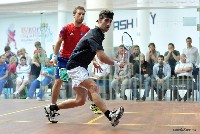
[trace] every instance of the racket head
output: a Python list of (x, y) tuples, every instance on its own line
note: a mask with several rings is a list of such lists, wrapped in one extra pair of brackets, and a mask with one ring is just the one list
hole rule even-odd
[(133, 46), (133, 40), (131, 36), (128, 32), (124, 32), (122, 35), (122, 44), (124, 45), (125, 49), (129, 51)]

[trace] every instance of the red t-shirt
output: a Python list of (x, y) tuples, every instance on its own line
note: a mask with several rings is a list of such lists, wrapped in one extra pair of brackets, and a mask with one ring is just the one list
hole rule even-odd
[(80, 27), (76, 27), (75, 28), (74, 23), (71, 23), (62, 28), (62, 30), (60, 32), (59, 37), (63, 39), (64, 41), (64, 42), (61, 49), (60, 54), (60, 56), (65, 58), (69, 58), (72, 52), (79, 41), (89, 30), (90, 28), (84, 24), (83, 23)]

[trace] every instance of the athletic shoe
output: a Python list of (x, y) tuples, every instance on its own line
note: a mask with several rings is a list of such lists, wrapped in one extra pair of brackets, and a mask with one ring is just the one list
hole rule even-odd
[(58, 114), (56, 110), (53, 110), (49, 107), (51, 107), (51, 105), (44, 107), (46, 115), (47, 118), (48, 116), (48, 119), (51, 123), (55, 123), (59, 122), (56, 120), (56, 116), (60, 115), (59, 112)]
[(36, 100), (41, 101), (43, 100), (39, 97), (37, 97)]
[(20, 93), (17, 92), (13, 93), (13, 99), (19, 99), (19, 94)]
[(96, 114), (102, 114), (102, 111), (97, 107), (93, 112)]
[(101, 114), (102, 112), (95, 104), (91, 104), (90, 106), (90, 110), (94, 112), (96, 114)]
[(111, 111), (109, 115), (109, 117), (112, 119), (110, 121), (112, 126), (114, 126), (114, 127), (118, 125), (119, 121), (119, 120), (122, 116), (124, 112), (124, 108), (122, 107), (119, 108), (119, 109), (115, 111)]

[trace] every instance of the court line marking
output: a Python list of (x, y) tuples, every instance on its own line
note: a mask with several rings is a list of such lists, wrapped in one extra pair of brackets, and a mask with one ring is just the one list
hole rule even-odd
[(183, 114), (187, 115), (188, 113), (188, 115), (193, 114), (200, 114), (200, 112), (125, 112), (123, 113), (130, 114), (181, 114), (185, 115)]
[(86, 123), (87, 124), (91, 124), (98, 120), (104, 116), (104, 114), (101, 115), (93, 119)]
[[(184, 127), (182, 126), (186, 127), (189, 127), (200, 126), (200, 124), (119, 124), (119, 126), (155, 126), (170, 127)], [(26, 120), (19, 121), (11, 120), (7, 120), (5, 121), (0, 121), (0, 124), (11, 122), (20, 123), (34, 123), (34, 121), (24, 121)], [(109, 123), (74, 123), (74, 125), (80, 124), (87, 125), (104, 125)], [(73, 123), (65, 122), (59, 122), (57, 123), (54, 124), (71, 124)], [(47, 122), (47, 124), (52, 124), (54, 123)], [(101, 117), (100, 115), (99, 117)]]
[[(191, 115), (200, 114), (199, 112), (195, 113), (185, 113), (171, 112), (159, 112), (159, 114), (174, 114), (185, 115), (190, 115), (193, 114)], [(130, 114), (158, 114), (157, 112), (125, 112), (123, 113)], [(86, 123), (82, 123), (85, 124), (96, 124), (94, 122), (102, 118), (104, 115), (101, 115), (93, 119)], [(135, 124), (131, 124), (129, 125), (133, 125)], [(165, 124), (164, 126), (166, 126)]]
[(40, 106), (37, 106), (30, 108), (25, 109), (16, 111), (14, 112), (7, 113), (5, 114), (1, 114), (0, 117), (10, 115), (17, 113), (24, 112), (25, 111), (32, 110), (38, 108), (46, 106), (44, 105)]

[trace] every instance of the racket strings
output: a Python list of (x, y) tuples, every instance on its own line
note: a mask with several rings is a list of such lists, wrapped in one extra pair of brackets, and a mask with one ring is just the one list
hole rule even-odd
[(126, 34), (123, 34), (122, 41), (123, 45), (125, 46), (127, 50), (130, 50), (133, 44), (133, 42), (131, 38), (128, 34), (124, 33)]

